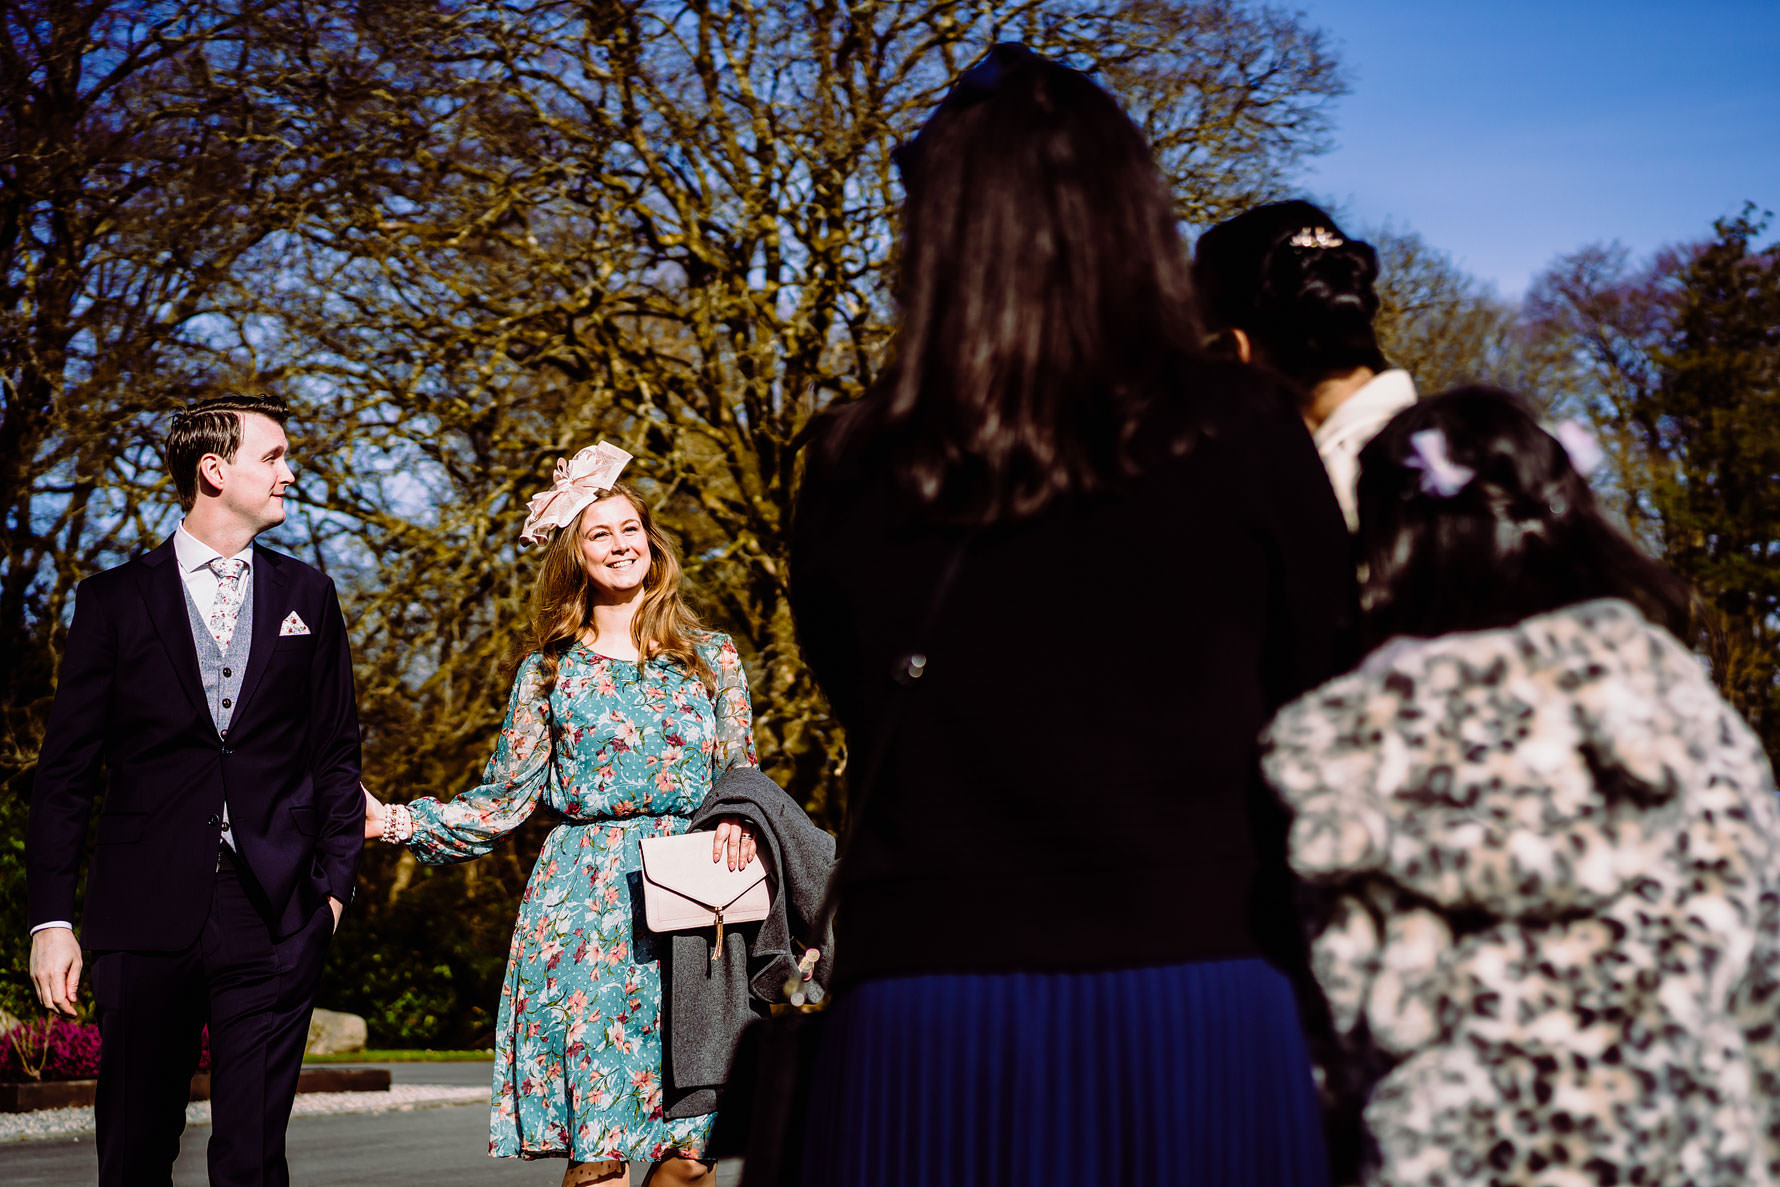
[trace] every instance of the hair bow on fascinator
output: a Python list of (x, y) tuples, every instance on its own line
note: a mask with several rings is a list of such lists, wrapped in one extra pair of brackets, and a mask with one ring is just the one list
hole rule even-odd
[(1552, 427), (1549, 431), (1564, 449), (1573, 468), (1578, 474), (1586, 479), (1599, 467), (1604, 459), (1604, 452), (1593, 432), (1580, 421), (1567, 420)]
[(1442, 430), (1435, 428), (1416, 432), (1410, 435), (1410, 456), (1403, 461), (1405, 466), (1420, 472), (1420, 491), (1441, 498), (1451, 498), (1464, 488), (1476, 475), (1475, 470), (1455, 462), (1449, 457), (1447, 437)]
[(571, 458), (557, 460), (550, 488), (532, 497), (520, 536), (521, 546), (545, 543), (554, 531), (569, 524), (587, 506), (609, 493), (633, 455), (602, 440), (593, 446), (582, 449)]

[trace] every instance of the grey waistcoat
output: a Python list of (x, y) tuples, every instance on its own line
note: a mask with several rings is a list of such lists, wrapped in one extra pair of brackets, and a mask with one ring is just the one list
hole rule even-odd
[(252, 575), (246, 578), (242, 604), (227, 651), (219, 648), (189, 591), (181, 581), (193, 635), (204, 692), (219, 735), (225, 737), (239, 696), (252, 642), (253, 618)]
[[(182, 577), (181, 583), (207, 703), (220, 737), (225, 738), (238, 700), (251, 647), (253, 622), (252, 571), (250, 567), (244, 583), (243, 600), (227, 650), (219, 648)], [(235, 846), (227, 831), (228, 809), (225, 797), (223, 810), (224, 842), (234, 850)]]

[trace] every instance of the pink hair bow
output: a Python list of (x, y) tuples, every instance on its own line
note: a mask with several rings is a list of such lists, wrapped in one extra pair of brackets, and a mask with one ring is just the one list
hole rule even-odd
[(584, 508), (609, 493), (632, 455), (602, 440), (597, 445), (582, 449), (569, 459), (557, 459), (551, 488), (532, 497), (520, 536), (521, 546), (546, 543), (552, 532), (571, 523)]
[(1448, 452), (1448, 441), (1442, 429), (1434, 428), (1412, 433), (1410, 437), (1411, 456), (1403, 463), (1409, 468), (1420, 471), (1420, 492), (1442, 498), (1452, 498), (1476, 476), (1475, 470), (1452, 461)]
[(1549, 430), (1564, 449), (1574, 470), (1585, 480), (1599, 467), (1604, 459), (1603, 449), (1590, 429), (1579, 420), (1565, 420)]

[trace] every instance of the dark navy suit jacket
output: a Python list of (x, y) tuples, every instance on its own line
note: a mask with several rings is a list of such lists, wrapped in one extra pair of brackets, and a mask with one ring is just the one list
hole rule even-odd
[[(301, 928), (328, 895), (349, 902), (363, 837), (359, 735), (347, 636), (332, 580), (300, 561), (256, 545), (252, 578), (253, 638), (240, 694), (225, 738), (219, 735), (206, 700), (172, 541), (81, 583), (33, 789), (26, 853), (29, 921), (74, 920), (77, 873), (94, 799), (103, 792), (80, 932), (83, 945), (93, 949), (179, 950), (195, 941), (210, 909), (225, 798), (235, 849), (261, 891), (268, 925), (279, 939)], [(311, 633), (280, 636), (280, 626), (294, 611)]]

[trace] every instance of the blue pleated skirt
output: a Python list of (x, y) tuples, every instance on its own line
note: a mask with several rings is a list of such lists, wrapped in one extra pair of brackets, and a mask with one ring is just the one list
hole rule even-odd
[(916, 976), (869, 982), (841, 991), (827, 1021), (808, 1114), (803, 1175), (804, 1187), (1079, 1187), (1083, 1184), (1154, 1187), (1326, 1187), (1329, 1181), (1316, 1093), (1291, 988), (1285, 977), (1261, 959), (1245, 959), (1093, 973)]

